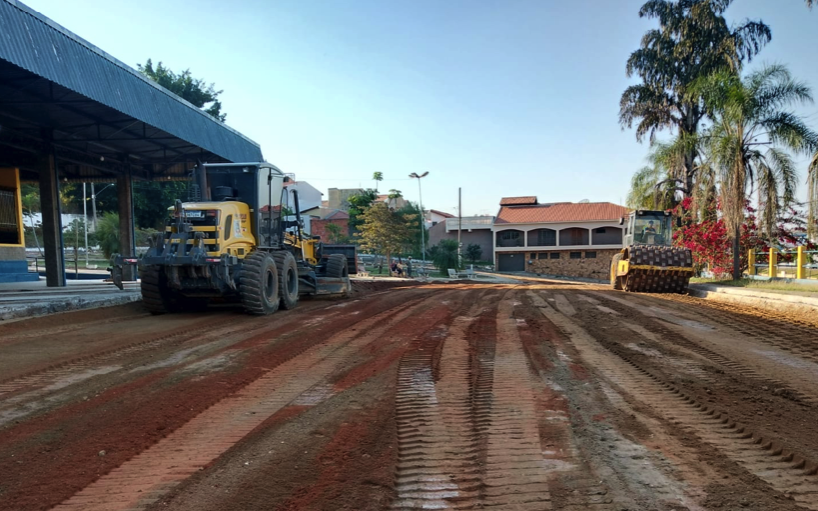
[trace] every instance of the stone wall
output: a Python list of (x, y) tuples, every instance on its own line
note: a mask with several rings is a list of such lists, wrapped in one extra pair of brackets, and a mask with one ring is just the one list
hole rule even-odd
[[(604, 250), (582, 249), (584, 250), (563, 251), (559, 250), (538, 252), (527, 252), (527, 271), (536, 273), (562, 276), (587, 278), (608, 281), (610, 273), (610, 266), (612, 258), (620, 250)], [(581, 259), (572, 259), (570, 255), (577, 252), (581, 253)], [(585, 257), (588, 252), (595, 252), (596, 257), (592, 258)], [(550, 254), (559, 254), (559, 259), (552, 259)]]

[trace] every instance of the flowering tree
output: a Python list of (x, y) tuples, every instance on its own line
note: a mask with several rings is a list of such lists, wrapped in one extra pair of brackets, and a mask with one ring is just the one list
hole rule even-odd
[[(704, 220), (698, 221), (697, 216), (698, 207), (692, 198), (685, 198), (674, 211), (674, 215), (681, 219), (682, 227), (674, 232), (674, 244), (691, 250), (697, 273), (707, 268), (718, 278), (730, 276), (732, 269), (732, 242), (725, 223), (720, 212), (719, 203), (711, 203), (705, 208), (708, 214), (704, 215)], [(789, 208), (777, 223), (776, 237), (772, 243), (778, 247), (792, 247), (804, 244), (811, 251), (817, 246), (806, 238), (806, 222), (801, 212), (794, 208)], [(747, 200), (745, 207), (745, 218), (740, 229), (740, 243), (741, 267), (744, 271), (748, 266), (747, 254), (751, 251), (766, 250), (770, 245), (770, 240), (761, 234), (757, 224), (757, 213)], [(791, 258), (790, 254), (782, 255), (782, 261), (787, 261)]]

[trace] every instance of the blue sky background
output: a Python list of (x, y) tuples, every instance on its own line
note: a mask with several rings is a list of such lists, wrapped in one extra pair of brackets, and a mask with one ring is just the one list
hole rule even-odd
[[(620, 94), (633, 80), (625, 76), (625, 61), (653, 22), (637, 18), (643, 0), (417, 0), (400, 2), (384, 0), (237, 0), (232, 2), (211, 0), (25, 0), (29, 5), (132, 67), (150, 57), (178, 71), (188, 68), (225, 91), (221, 97), (228, 124), (260, 143), (266, 159), (318, 188), (372, 186), (372, 172), (381, 171), (386, 176), (380, 190), (401, 189), (409, 200), (417, 200), (417, 184), (406, 177), (410, 172), (431, 172), (423, 181), (424, 207), (456, 212), (458, 186), (463, 188), (463, 214), (494, 214), (502, 196), (537, 195), (541, 201), (624, 201), (632, 172), (644, 165), (648, 146), (637, 143), (632, 130), (622, 131), (617, 121)], [(765, 62), (786, 63), (794, 75), (818, 89), (818, 58), (815, 51), (818, 10), (809, 11), (802, 0), (736, 0), (727, 15), (731, 21), (759, 17), (773, 28), (773, 41), (751, 66)], [(818, 129), (818, 105), (798, 109)], [(802, 177), (806, 172), (807, 158), (799, 158)]]

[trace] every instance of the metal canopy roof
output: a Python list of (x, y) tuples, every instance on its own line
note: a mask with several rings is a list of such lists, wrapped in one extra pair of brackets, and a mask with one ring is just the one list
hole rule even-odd
[(161, 87), (103, 51), (16, 0), (0, 0), (0, 166), (15, 166), (27, 171), (38, 167), (37, 156), (42, 154), (45, 140), (52, 140), (62, 175), (72, 180), (89, 181), (110, 178), (129, 167), (135, 176), (150, 179), (183, 177), (195, 161), (264, 161), (259, 145), (201, 110)]

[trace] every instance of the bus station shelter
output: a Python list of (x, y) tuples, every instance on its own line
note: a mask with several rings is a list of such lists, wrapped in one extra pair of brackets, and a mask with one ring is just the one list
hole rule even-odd
[(40, 194), (47, 287), (65, 286), (65, 266), (59, 195), (63, 183), (115, 182), (118, 196), (121, 252), (128, 255), (134, 252), (133, 180), (160, 180), (185, 179), (197, 162), (247, 162), (264, 160), (259, 145), (235, 130), (143, 76), (137, 71), (17, 0), (0, 0), (0, 282), (28, 280), (20, 190), (20, 182), (38, 183)]

